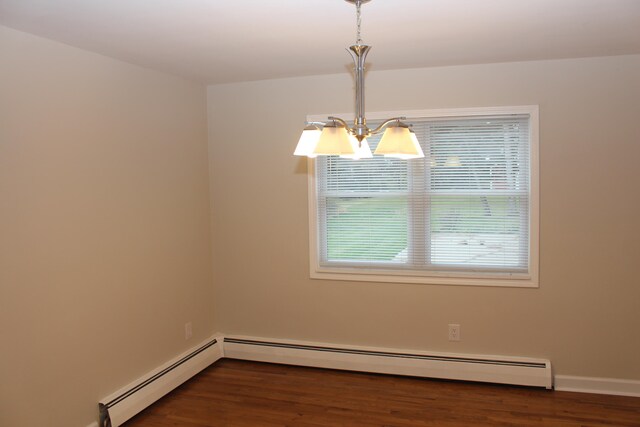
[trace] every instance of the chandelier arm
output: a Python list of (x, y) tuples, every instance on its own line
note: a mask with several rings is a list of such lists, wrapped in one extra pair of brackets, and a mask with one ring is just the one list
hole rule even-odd
[(346, 121), (340, 118), (331, 116), (327, 118), (329, 121), (333, 121), (337, 122), (341, 124), (349, 131), (351, 131), (352, 130)]
[(385, 121), (373, 130), (369, 132), (373, 135), (380, 133), (386, 127), (390, 124), (394, 122), (399, 122), (403, 120), (406, 120), (406, 117), (398, 117), (394, 118), (391, 118)]

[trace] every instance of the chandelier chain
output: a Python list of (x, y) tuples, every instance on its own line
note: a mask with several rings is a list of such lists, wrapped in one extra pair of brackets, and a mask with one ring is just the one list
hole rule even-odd
[(361, 36), (361, 2), (362, 1), (358, 0), (356, 1), (357, 21), (357, 34), (356, 45), (361, 45), (363, 44)]

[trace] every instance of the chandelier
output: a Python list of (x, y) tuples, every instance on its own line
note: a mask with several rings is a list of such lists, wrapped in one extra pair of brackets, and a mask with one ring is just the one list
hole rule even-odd
[(361, 6), (372, 0), (344, 0), (356, 6), (357, 24), (357, 31), (356, 44), (351, 46), (347, 50), (354, 60), (355, 78), (356, 87), (355, 92), (355, 119), (352, 127), (344, 120), (337, 117), (328, 117), (327, 122), (307, 122), (293, 155), (312, 157), (320, 155), (339, 155), (343, 157), (355, 159), (372, 158), (372, 153), (366, 138), (385, 131), (374, 153), (374, 154), (403, 159), (408, 159), (425, 157), (414, 133), (409, 124), (404, 123), (405, 117), (397, 117), (384, 120), (380, 125), (373, 129), (368, 128), (365, 116), (364, 83), (365, 60), (371, 46), (363, 44), (361, 37)]

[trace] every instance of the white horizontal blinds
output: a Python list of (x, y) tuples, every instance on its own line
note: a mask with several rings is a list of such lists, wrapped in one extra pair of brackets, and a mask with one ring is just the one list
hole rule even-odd
[(428, 263), (435, 268), (463, 268), (474, 267), (479, 269), (528, 271), (529, 156), (529, 140), (528, 117), (510, 117), (436, 121), (423, 124), (429, 131), (430, 183), (429, 187), (430, 201), (427, 207), (430, 213), (430, 233), (429, 237), (430, 253)]
[[(524, 272), (528, 270), (529, 225), (529, 139), (528, 116), (503, 116), (499, 117), (432, 119), (410, 119), (425, 154), (424, 159), (402, 160), (378, 156), (358, 161), (331, 156), (317, 158), (317, 188), (319, 253), (321, 266), (360, 267), (406, 270), (419, 274), (453, 271)], [(371, 149), (375, 150), (380, 136), (368, 138)]]
[[(395, 264), (403, 262), (398, 254), (405, 253), (409, 236), (408, 211), (409, 183), (408, 165), (406, 161), (376, 156), (372, 159), (360, 160), (343, 159), (337, 156), (329, 156), (317, 158), (318, 225), (320, 223), (320, 264), (335, 263)], [(367, 139), (373, 152), (380, 139), (380, 135)]]

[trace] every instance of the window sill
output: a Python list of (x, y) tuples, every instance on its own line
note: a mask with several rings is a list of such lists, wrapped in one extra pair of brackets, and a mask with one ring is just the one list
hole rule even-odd
[(376, 270), (325, 268), (311, 269), (310, 276), (313, 279), (347, 281), (356, 281), (437, 285), (475, 286), (500, 287), (539, 288), (538, 278), (529, 274), (519, 273), (507, 273), (503, 274), (489, 273), (480, 275), (476, 273), (432, 273), (421, 275), (414, 272), (384, 271)]

